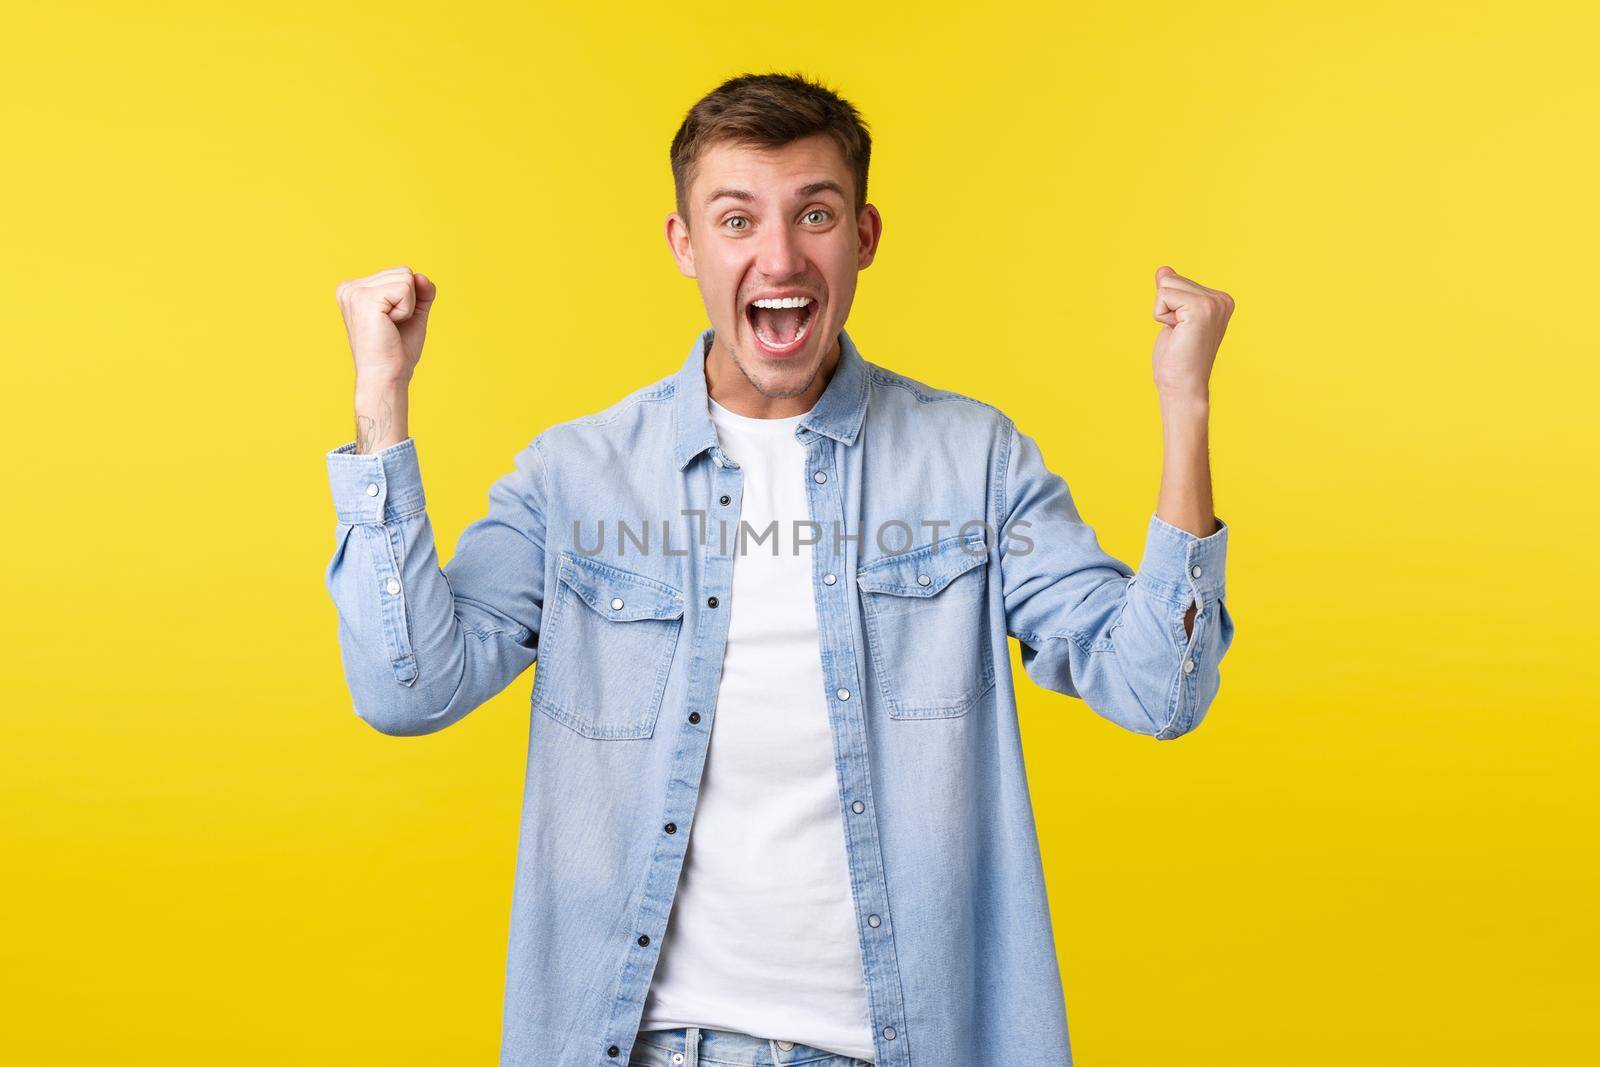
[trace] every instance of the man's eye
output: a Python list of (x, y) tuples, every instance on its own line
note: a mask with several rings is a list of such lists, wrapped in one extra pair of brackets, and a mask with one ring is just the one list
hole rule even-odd
[[(748, 223), (748, 219), (742, 216), (735, 216), (725, 220), (725, 224), (731, 226), (735, 223)], [(733, 229), (741, 230), (749, 227), (745, 226), (734, 226)]]
[(825, 216), (829, 214), (825, 209), (812, 209), (811, 211), (807, 212), (805, 217), (809, 217), (813, 215), (821, 215)]

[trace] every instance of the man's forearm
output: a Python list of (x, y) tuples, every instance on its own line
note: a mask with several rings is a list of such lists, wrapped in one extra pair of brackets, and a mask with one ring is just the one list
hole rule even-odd
[[(1163, 521), (1202, 538), (1216, 532), (1208, 452), (1209, 396), (1186, 395), (1182, 397), (1159, 397), (1163, 431), (1163, 467), (1156, 515)], [(1192, 635), (1195, 606), (1191, 605), (1184, 618), (1185, 632)]]
[(357, 381), (355, 393), (355, 451), (359, 454), (369, 454), (405, 440), (409, 436), (408, 423), (408, 379), (391, 379), (382, 381)]

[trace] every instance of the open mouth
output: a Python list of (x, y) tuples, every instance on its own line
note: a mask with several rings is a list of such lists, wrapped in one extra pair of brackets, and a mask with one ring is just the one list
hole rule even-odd
[(816, 301), (810, 295), (778, 298), (765, 298), (752, 301), (745, 305), (745, 313), (759, 347), (765, 355), (777, 357), (795, 353), (805, 342), (815, 317)]

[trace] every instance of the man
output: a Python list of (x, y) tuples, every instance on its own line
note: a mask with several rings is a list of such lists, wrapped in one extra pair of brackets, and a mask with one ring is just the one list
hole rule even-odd
[(1069, 1064), (1067, 1023), (1021, 749), (1007, 638), (1017, 637), (1029, 676), (1131, 731), (1169, 740), (1196, 728), (1216, 695), (1234, 624), (1223, 603), (1227, 526), (1213, 514), (1207, 452), (1208, 378), (1233, 301), (1164, 267), (1157, 272), (1155, 374), (1165, 444), (1163, 478), (1138, 573), (1105, 552), (1033, 441), (997, 408), (867, 362), (844, 327), (860, 272), (874, 260), (883, 220), (865, 193), (871, 139), (852, 105), (803, 77), (769, 74), (734, 77), (694, 104), (671, 145), (677, 205), (665, 233), (679, 271), (696, 279), (709, 320), (678, 369), (596, 413), (546, 428), (490, 488), (488, 514), (465, 529), (449, 564), (439, 568), (405, 403), (438, 287), (404, 266), (338, 286), (356, 367), (356, 438), (326, 456), (339, 523), (326, 582), (338, 609), (343, 664), (357, 715), (384, 734), (418, 735), (449, 727), (535, 663), (525, 804), (513, 895), (501, 1063), (523, 1065), (807, 1064), (816, 1067)]

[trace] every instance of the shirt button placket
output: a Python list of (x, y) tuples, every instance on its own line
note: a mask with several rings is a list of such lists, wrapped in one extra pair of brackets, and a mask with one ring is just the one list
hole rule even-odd
[[(734, 504), (741, 474), (736, 466), (725, 461), (714, 451), (711, 457), (719, 472), (715, 478), (730, 491), (713, 490), (713, 497), (723, 508)], [(731, 569), (729, 547), (724, 542), (714, 546), (707, 543), (706, 560), (713, 572), (707, 581), (715, 588), (723, 582)], [(703, 758), (709, 741), (709, 730), (695, 734), (685, 732), (685, 744), (679, 755), (682, 759)], [(686, 844), (678, 834), (678, 821), (665, 821), (661, 828), (668, 837), (679, 841), (679, 851), (661, 854), (663, 859), (672, 854), (680, 865)], [(688, 819), (697, 794), (690, 790), (682, 801), (685, 808), (681, 818)], [(636, 936), (635, 942), (642, 949), (649, 949), (652, 944), (651, 935), (642, 933)], [(705, 604), (708, 609), (717, 609), (722, 602), (717, 594), (706, 595)], [(614, 597), (607, 602), (612, 611), (621, 611), (625, 605), (624, 598)], [(614, 1059), (620, 1055), (619, 1045), (611, 1044), (606, 1047), (606, 1056)], [(687, 715), (688, 723), (699, 724), (702, 717), (700, 711), (691, 711)], [(668, 816), (673, 815), (673, 809), (679, 802), (677, 795), (669, 793)], [(659, 878), (664, 886), (670, 881), (667, 874), (651, 871), (651, 878)], [(676, 1062), (684, 1062), (680, 1052), (675, 1057)], [(644, 995), (645, 989), (641, 986), (638, 996)]]
[[(825, 487), (829, 481), (829, 474), (820, 464), (825, 463), (828, 453), (824, 451), (815, 461), (817, 465), (810, 476), (816, 488), (814, 514), (823, 515), (835, 522), (842, 521), (842, 509), (835, 501), (829, 500)], [(855, 684), (852, 676), (837, 681), (834, 697), (841, 707), (849, 707), (853, 694), (849, 685)], [(853, 780), (855, 762), (846, 762), (845, 790), (856, 791), (860, 786)], [(827, 555), (843, 554), (838, 538), (826, 537), (823, 542)], [(874, 930), (884, 930), (881, 914), (874, 912), (867, 915), (866, 924)], [(832, 588), (838, 585), (838, 575), (833, 571), (824, 572), (821, 580), (823, 585)], [(900, 1032), (892, 1025), (884, 1025), (880, 1031), (884, 1039), (894, 1041)], [(867, 963), (867, 979), (872, 982), (877, 976), (876, 957)], [(858, 816), (867, 810), (862, 800), (851, 801), (850, 810)], [(921, 586), (930, 585), (932, 578), (926, 575), (919, 575), (917, 580)], [(876, 896), (880, 886), (876, 883), (866, 887), (866, 893)], [(854, 663), (853, 656), (837, 655), (839, 662)], [(847, 849), (847, 857), (854, 865), (857, 853)], [(836, 602), (831, 608), (824, 606), (824, 611), (845, 610)], [(841, 650), (826, 648), (825, 652), (838, 654)], [(824, 627), (824, 640), (829, 630)]]

